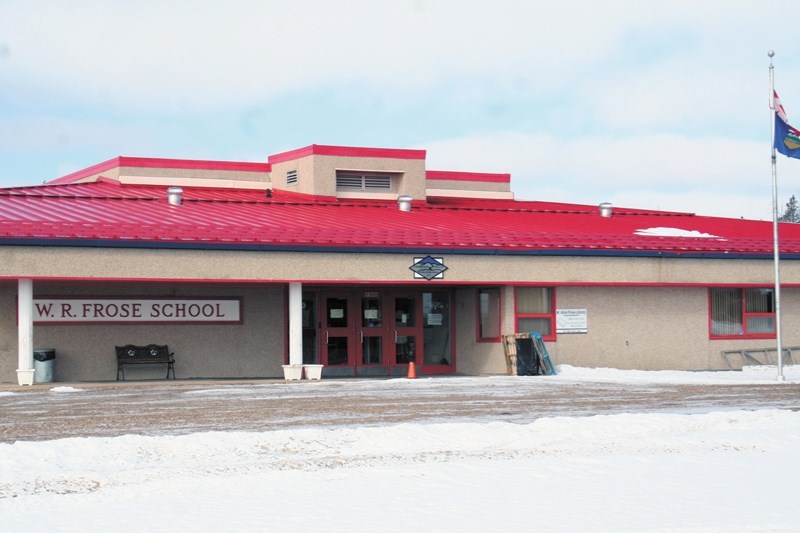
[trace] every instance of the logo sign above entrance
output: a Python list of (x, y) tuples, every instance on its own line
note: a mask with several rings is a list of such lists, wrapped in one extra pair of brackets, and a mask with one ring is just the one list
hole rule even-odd
[(430, 256), (424, 257), (415, 257), (413, 265), (409, 268), (414, 272), (414, 278), (430, 280), (435, 279), (444, 279), (444, 272), (449, 268), (444, 265), (443, 258), (439, 257), (435, 258)]
[(241, 309), (242, 303), (240, 298), (151, 298), (111, 297), (34, 297), (34, 324), (138, 323), (196, 323), (237, 324), (241, 323)]

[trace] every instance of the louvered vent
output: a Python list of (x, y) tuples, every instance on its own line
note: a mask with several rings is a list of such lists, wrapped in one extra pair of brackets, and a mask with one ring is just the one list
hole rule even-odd
[(343, 174), (341, 175), (337, 175), (337, 181), (336, 186), (338, 190), (348, 189), (351, 190), (362, 190), (363, 177), (358, 175)]
[(337, 190), (368, 191), (386, 191), (391, 190), (391, 177), (387, 175), (357, 174), (337, 174), (336, 181), (336, 186)]
[(391, 181), (389, 176), (364, 176), (364, 190), (391, 190)]
[(286, 185), (296, 185), (298, 180), (298, 177), (297, 170), (288, 170), (286, 173)]

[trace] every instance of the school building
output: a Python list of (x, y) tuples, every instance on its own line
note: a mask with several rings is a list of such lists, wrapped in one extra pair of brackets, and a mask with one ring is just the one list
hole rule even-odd
[[(116, 345), (169, 345), (177, 378), (255, 378), (284, 376), (285, 365), (320, 365), (324, 376), (405, 376), (412, 361), (418, 374), (505, 374), (504, 334), (540, 331), (556, 364), (590, 367), (696, 370), (737, 368), (748, 361), (725, 356), (732, 351), (776, 346), (776, 312), (772, 222), (713, 217), (600, 204), (588, 205), (515, 200), (509, 174), (427, 169), (425, 150), (314, 145), (269, 156), (265, 163), (118, 157), (43, 184), (0, 189), (0, 382), (35, 383), (35, 350), (55, 350), (54, 381), (101, 381), (117, 379)], [(782, 336), (784, 346), (800, 345), (800, 225), (780, 223)], [(141, 365), (124, 369), (128, 379), (163, 378), (163, 367)]]

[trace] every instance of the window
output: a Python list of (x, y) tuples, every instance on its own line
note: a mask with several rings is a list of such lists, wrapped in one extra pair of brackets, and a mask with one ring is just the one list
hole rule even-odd
[(746, 289), (732, 288), (712, 288), (709, 295), (710, 315), (710, 336), (715, 337), (739, 337), (743, 336), (761, 338), (775, 338), (776, 323), (774, 301), (774, 290), (770, 288), (750, 288)]
[(516, 332), (539, 332), (545, 340), (555, 340), (555, 330), (553, 326), (555, 322), (554, 288), (545, 287), (517, 287), (515, 290)]
[(439, 291), (435, 292), (422, 292), (423, 337), (424, 364), (430, 368), (434, 366), (446, 366), (454, 364), (452, 349), (451, 299), (449, 292)]
[(385, 175), (355, 173), (337, 173), (336, 180), (336, 190), (364, 191), (370, 191), (374, 190), (387, 191), (391, 190), (391, 176)]
[(296, 185), (298, 180), (298, 175), (297, 170), (288, 170), (286, 173), (286, 185)]
[(499, 288), (484, 288), (478, 290), (477, 296), (478, 318), (477, 330), (478, 334), (477, 341), (499, 341), (501, 337), (501, 297)]

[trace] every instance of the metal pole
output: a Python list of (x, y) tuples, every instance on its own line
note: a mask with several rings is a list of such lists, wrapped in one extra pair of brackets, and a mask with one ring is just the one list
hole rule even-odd
[(781, 333), (780, 275), (779, 231), (778, 218), (778, 201), (775, 138), (775, 116), (776, 112), (774, 98), (774, 68), (772, 60), (775, 51), (770, 50), (767, 55), (770, 59), (769, 72), (770, 91), (769, 95), (772, 123), (771, 163), (772, 169), (772, 192), (773, 214), (773, 249), (775, 286), (774, 293), (776, 342), (777, 348), (777, 381), (781, 382), (785, 380), (783, 373), (783, 360)]

